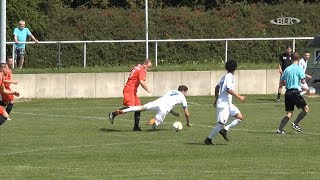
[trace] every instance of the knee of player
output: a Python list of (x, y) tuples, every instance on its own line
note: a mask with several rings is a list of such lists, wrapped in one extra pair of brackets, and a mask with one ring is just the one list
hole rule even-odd
[(307, 114), (309, 111), (309, 107), (307, 105), (303, 108), (303, 112), (304, 110)]

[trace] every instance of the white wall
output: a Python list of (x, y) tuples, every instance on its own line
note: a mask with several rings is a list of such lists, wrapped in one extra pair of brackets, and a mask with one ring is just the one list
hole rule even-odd
[[(12, 89), (20, 92), (22, 98), (78, 98), (80, 97), (95, 98), (122, 97), (122, 91), (123, 87), (126, 82), (129, 73), (115, 72), (117, 73), (78, 73), (56, 74), (14, 74), (13, 78), (19, 80), (18, 86), (12, 85)], [(189, 71), (185, 72), (177, 71), (172, 72), (147, 72), (147, 80), (148, 86), (154, 91), (151, 94), (144, 91), (143, 88), (139, 87), (138, 92), (139, 96), (160, 96), (171, 89), (177, 89), (178, 86), (182, 84), (186, 85), (189, 89), (188, 95), (192, 96), (207, 95), (213, 95), (215, 86), (226, 72), (224, 71)], [(275, 70), (238, 70), (234, 73), (237, 80), (237, 86), (236, 90), (241, 94), (273, 94), (277, 93), (277, 88), (279, 81), (279, 73)]]

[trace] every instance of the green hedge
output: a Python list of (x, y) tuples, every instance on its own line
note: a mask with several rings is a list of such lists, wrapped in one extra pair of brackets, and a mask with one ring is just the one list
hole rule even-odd
[[(149, 9), (149, 39), (221, 38), (270, 37), (293, 37), (316, 36), (318, 31), (320, 9), (318, 4), (286, 4), (271, 6), (273, 5), (255, 4), (250, 5), (242, 4), (233, 4), (206, 11), (201, 7), (193, 9), (185, 7), (179, 8)], [(129, 39), (145, 39), (145, 15), (143, 9), (127, 9), (118, 8), (96, 9), (79, 8), (75, 9), (62, 6), (59, 0), (32, 0), (27, 1), (9, 0), (8, 5), (7, 41), (13, 41), (12, 34), (13, 29), (20, 19), (24, 19), (32, 32), (42, 41), (69, 40), (98, 40)], [(160, 64), (203, 64), (209, 62), (220, 62), (224, 60), (224, 42), (171, 42), (158, 44), (158, 59)], [(87, 66), (111, 66), (137, 63), (145, 58), (145, 43), (101, 43), (87, 45)], [(284, 50), (286, 43), (291, 45), (292, 41), (238, 41), (229, 43), (229, 55), (241, 62), (259, 63), (264, 62), (272, 63), (277, 61), (277, 55)], [(48, 68), (56, 66), (58, 45), (39, 45), (27, 45), (26, 67)], [(61, 44), (63, 66), (82, 66), (83, 56), (83, 44)], [(290, 26), (279, 26), (269, 23), (270, 20), (283, 16), (301, 18), (301, 23)], [(302, 51), (308, 41), (298, 40), (296, 46), (297, 51)], [(155, 44), (150, 42), (150, 57), (154, 59)], [(21, 3), (18, 8), (9, 3)], [(6, 52), (11, 53), (11, 49), (9, 45)]]

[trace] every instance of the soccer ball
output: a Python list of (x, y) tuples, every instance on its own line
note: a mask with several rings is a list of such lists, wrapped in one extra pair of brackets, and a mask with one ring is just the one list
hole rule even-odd
[(183, 124), (181, 122), (177, 121), (176, 120), (173, 124), (173, 128), (177, 131), (179, 131), (183, 129)]
[(316, 91), (315, 88), (311, 87), (309, 87), (310, 96), (311, 95), (315, 95)]

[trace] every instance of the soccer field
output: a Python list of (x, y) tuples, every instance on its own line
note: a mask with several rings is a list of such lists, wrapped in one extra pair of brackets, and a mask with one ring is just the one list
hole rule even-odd
[[(133, 112), (117, 117), (113, 126), (106, 117), (107, 113), (121, 106), (122, 98), (104, 99), (33, 99), (16, 103), (11, 115), (12, 121), (8, 121), (0, 127), (0, 179), (63, 179), (67, 178), (78, 179), (320, 179), (320, 135), (319, 128), (320, 104), (318, 98), (306, 98), (311, 111), (300, 124), (304, 131), (303, 133), (298, 133), (290, 127), (292, 119), (285, 128), (287, 134), (281, 135), (275, 133), (280, 121), (285, 114), (283, 98), (280, 102), (275, 102), (275, 96), (248, 96), (245, 103), (235, 102), (246, 119), (228, 133), (230, 141), (225, 141), (219, 134), (211, 146), (204, 145), (204, 140), (215, 123), (215, 110), (212, 106), (212, 97), (188, 97), (192, 128), (185, 127), (181, 132), (175, 132), (171, 124), (178, 119), (185, 124), (184, 116), (177, 118), (169, 114), (162, 125), (156, 130), (151, 130), (146, 124), (154, 112), (142, 112), (141, 119), (142, 132), (133, 132)], [(145, 103), (156, 98), (142, 98), (142, 103)], [(182, 113), (182, 108), (175, 106), (175, 110)], [(294, 115), (295, 119), (298, 111)]]

